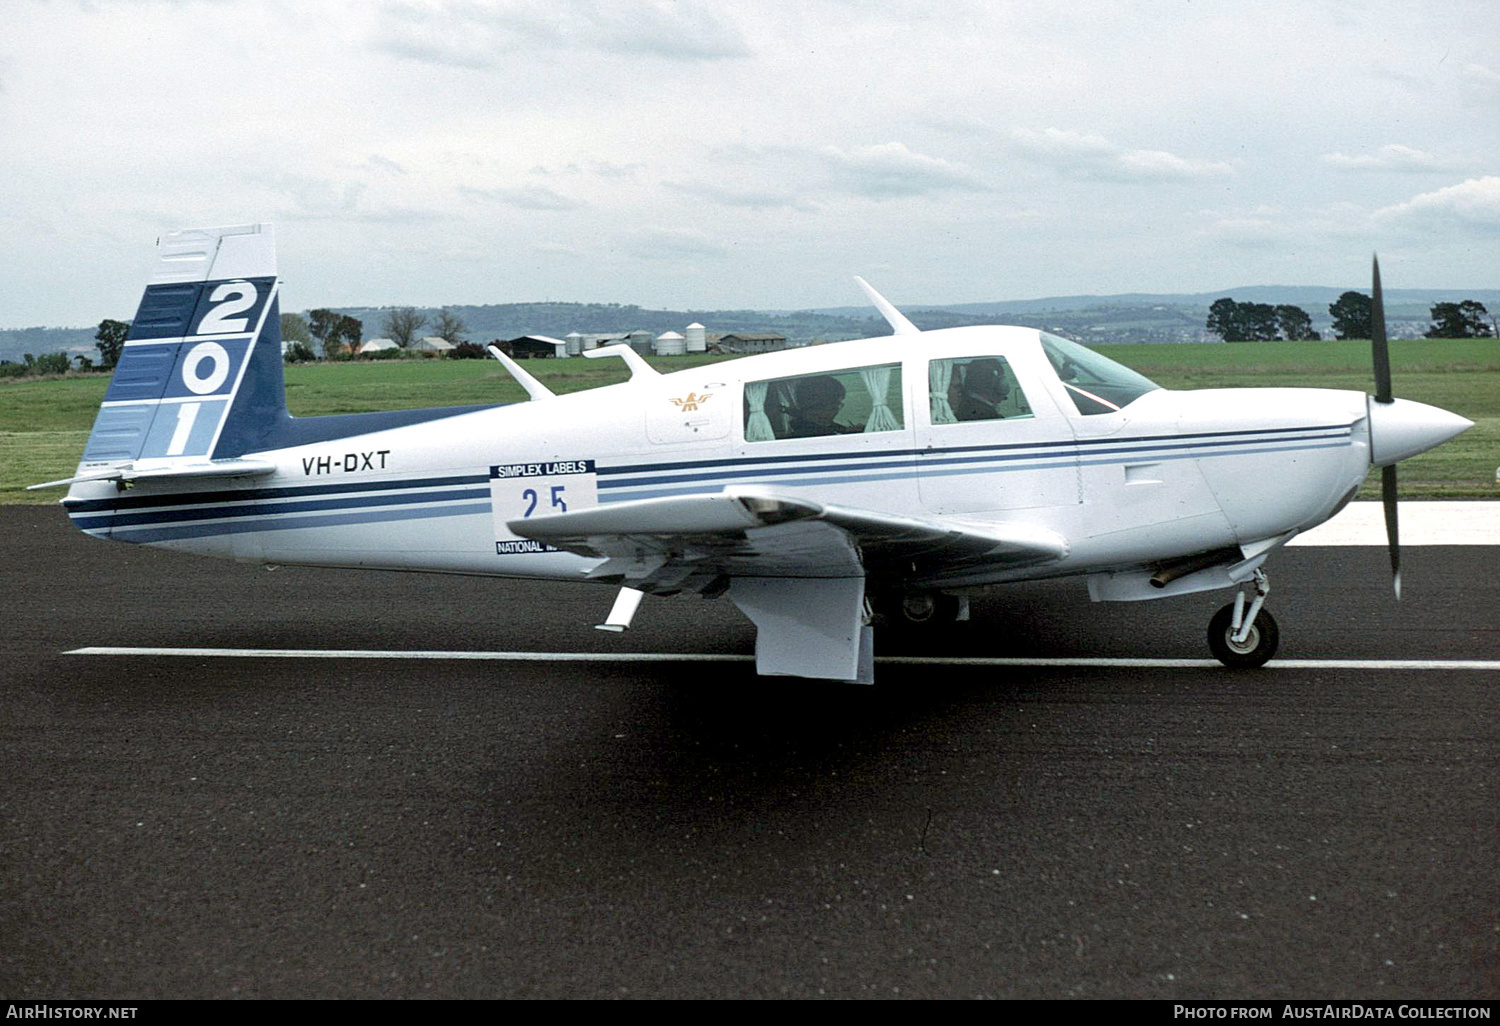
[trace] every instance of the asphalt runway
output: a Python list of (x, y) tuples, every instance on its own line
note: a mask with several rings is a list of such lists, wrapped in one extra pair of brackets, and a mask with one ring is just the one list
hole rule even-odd
[[(953, 666), (883, 661), (875, 687), (758, 679), (746, 661), (496, 662), (65, 655), (86, 646), (749, 654), (754, 633), (727, 601), (648, 600), (625, 636), (591, 630), (610, 608), (610, 590), (435, 576), (256, 568), (89, 540), (52, 507), (0, 507), (0, 600), (7, 641), (0, 679), (0, 995), (7, 998), (482, 997), (1500, 998), (1500, 721), (1495, 670), (1282, 667), (1241, 674), (1213, 667)], [(1287, 659), (1500, 659), (1500, 547), (1405, 550), (1403, 603), (1395, 604), (1380, 549), (1298, 548), (1277, 554), (1269, 570)], [(1078, 582), (1006, 588), (975, 602), (975, 621), (943, 630), (879, 632), (878, 655), (1206, 658), (1205, 623), (1224, 595), (1092, 606)]]

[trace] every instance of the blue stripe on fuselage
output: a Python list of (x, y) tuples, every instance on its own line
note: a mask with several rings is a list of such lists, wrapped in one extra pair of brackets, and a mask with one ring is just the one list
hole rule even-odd
[(295, 516), (272, 519), (263, 518), (195, 524), (183, 524), (157, 528), (129, 528), (127, 536), (116, 540), (138, 543), (178, 540), (196, 537), (210, 537), (255, 532), (327, 527), (483, 514), (487, 515), (492, 511), (487, 493), (484, 502), (472, 504), (302, 516)]
[(385, 506), (397, 506), (428, 502), (448, 502), (464, 499), (490, 498), (488, 488), (448, 491), (420, 491), (290, 502), (258, 502), (251, 504), (206, 507), (198, 506), (166, 512), (146, 511), (131, 513), (108, 513), (91, 517), (85, 514), (75, 515), (73, 520), (83, 529), (111, 526), (117, 529), (169, 520), (179, 522), (250, 517), (260, 517), (293, 513)]
[[(1351, 444), (1352, 425), (1322, 425), (1313, 427), (1029, 443), (1006, 446), (961, 446), (938, 450), (891, 450), (856, 456), (845, 453), (751, 457), (598, 467), (601, 502), (615, 502), (712, 490), (735, 484), (779, 482), (806, 487), (956, 475), (1115, 464), (1145, 460), (1162, 461), (1342, 447)], [(120, 540), (146, 542), (235, 533), (477, 514), (488, 510), (487, 473), (411, 479), (150, 495), (64, 502), (76, 525), (89, 532), (118, 531)]]

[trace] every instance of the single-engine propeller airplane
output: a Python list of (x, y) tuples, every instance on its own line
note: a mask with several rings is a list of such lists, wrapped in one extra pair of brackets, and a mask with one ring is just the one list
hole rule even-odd
[(1352, 498), (1371, 466), (1381, 467), (1392, 565), (1399, 599), (1395, 464), (1473, 426), (1454, 413), (1392, 397), (1377, 264), (1372, 299), (1376, 392), (1270, 388), (1170, 391), (1084, 347), (1034, 328), (970, 327), (922, 331), (860, 279), (893, 336), (771, 353), (660, 374), (625, 345), (585, 353), (623, 358), (632, 375), (626, 382), (558, 396), (495, 348), (490, 350), (529, 393), (529, 402), (294, 419), (285, 407), (273, 231), (261, 225), (173, 232), (159, 239), (157, 261), (76, 473), (62, 502), (76, 526), (92, 536), (266, 564), (389, 569), (609, 583), (621, 589), (602, 629), (624, 630), (643, 595), (726, 595), (755, 623), (758, 673), (872, 682), (874, 609), (914, 618), (967, 618), (969, 595), (995, 583), (1084, 575), (1093, 601), (1154, 599), (1213, 589), (1239, 589), (1207, 628), (1212, 653), (1232, 668), (1263, 665), (1279, 645), (1263, 563), (1292, 537), (1330, 518)]

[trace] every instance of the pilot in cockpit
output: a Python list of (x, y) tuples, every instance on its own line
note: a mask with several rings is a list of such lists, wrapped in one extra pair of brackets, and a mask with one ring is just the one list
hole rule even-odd
[(994, 359), (979, 359), (970, 362), (966, 368), (959, 395), (952, 405), (955, 418), (959, 421), (972, 421), (1004, 418), (998, 407), (1009, 397), (1010, 388), (1006, 373), (999, 361)]
[(862, 429), (837, 422), (836, 418), (843, 405), (846, 392), (844, 386), (833, 376), (821, 375), (804, 379), (796, 383), (795, 402), (790, 411), (789, 426), (782, 438), (801, 438), (858, 432)]

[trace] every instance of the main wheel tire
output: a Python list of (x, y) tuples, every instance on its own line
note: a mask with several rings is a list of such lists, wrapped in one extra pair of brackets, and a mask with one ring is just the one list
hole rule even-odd
[(1274, 618), (1264, 606), (1258, 613), (1244, 642), (1237, 645), (1232, 639), (1234, 608), (1232, 602), (1218, 611), (1211, 620), (1208, 631), (1208, 644), (1213, 655), (1226, 666), (1237, 669), (1251, 669), (1260, 667), (1273, 657), (1279, 646), (1279, 628)]
[(959, 599), (955, 596), (943, 594), (914, 593), (902, 597), (900, 604), (902, 617), (908, 624), (947, 624), (956, 622), (960, 607)]
[(900, 609), (903, 618), (906, 622), (916, 624), (930, 622), (937, 614), (937, 604), (935, 596), (928, 594), (913, 594), (904, 596), (900, 600)]

